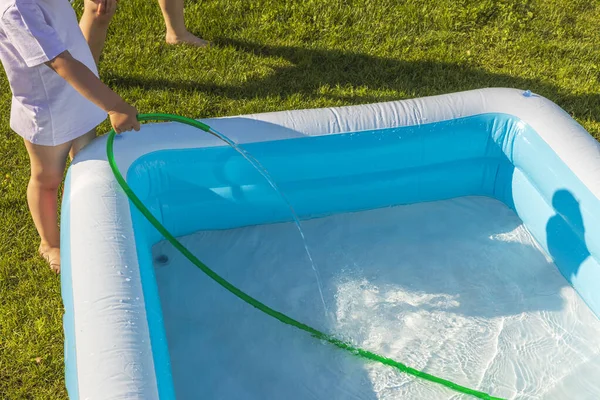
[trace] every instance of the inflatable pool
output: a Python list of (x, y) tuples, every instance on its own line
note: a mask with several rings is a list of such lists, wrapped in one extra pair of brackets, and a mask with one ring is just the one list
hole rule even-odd
[[(600, 145), (556, 104), (527, 90), (485, 89), (425, 98), (349, 107), (280, 112), (201, 120), (242, 146), (265, 167), (299, 217), (314, 261), (312, 266), (283, 198), (244, 157), (216, 137), (178, 123), (145, 123), (140, 132), (123, 134), (114, 140), (114, 160), (130, 187), (160, 223), (203, 262), (257, 299), (312, 326), (431, 374), (503, 398), (600, 399), (600, 359)], [(70, 399), (307, 399), (359, 398), (458, 399), (452, 391), (344, 353), (262, 314), (218, 286), (180, 254), (131, 203), (114, 176), (106, 156), (106, 136), (84, 148), (68, 170), (62, 206), (61, 231), (66, 379)]]

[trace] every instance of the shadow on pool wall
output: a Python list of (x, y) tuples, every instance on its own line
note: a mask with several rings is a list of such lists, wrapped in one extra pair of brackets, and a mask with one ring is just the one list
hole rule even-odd
[(579, 269), (587, 258), (591, 256), (590, 252), (582, 239), (585, 234), (585, 228), (579, 202), (578, 202), (570, 191), (564, 189), (555, 192), (552, 201), (552, 205), (557, 213), (548, 220), (546, 228), (548, 250), (551, 256), (561, 267), (563, 274), (568, 281), (572, 283), (573, 278), (577, 276)]
[[(428, 61), (406, 61), (335, 50), (309, 49), (295, 46), (275, 46), (217, 37), (213, 43), (223, 47), (230, 46), (240, 51), (254, 54), (266, 58), (284, 58), (291, 66), (274, 67), (272, 73), (262, 78), (250, 78), (242, 84), (218, 84), (180, 79), (156, 79), (138, 76), (107, 75), (109, 84), (124, 88), (137, 88), (157, 90), (175, 90), (186, 93), (204, 92), (234, 100), (248, 100), (256, 98), (300, 96), (306, 99), (331, 99), (345, 105), (370, 103), (436, 95), (488, 87), (503, 87), (529, 89), (552, 100), (571, 114), (600, 122), (600, 93), (576, 95), (567, 93), (555, 86), (536, 79), (529, 79), (488, 72), (468, 64)], [(353, 89), (366, 88), (370, 91), (395, 91), (401, 93), (392, 95), (369, 95)], [(351, 95), (335, 94), (338, 85), (343, 90), (353, 90)]]

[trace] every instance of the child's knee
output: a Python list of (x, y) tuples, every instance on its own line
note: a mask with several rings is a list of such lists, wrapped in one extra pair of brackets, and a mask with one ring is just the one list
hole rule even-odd
[(31, 183), (40, 188), (46, 190), (57, 190), (61, 184), (63, 179), (63, 171), (58, 170), (46, 169), (41, 169), (37, 170), (32, 170), (31, 175)]

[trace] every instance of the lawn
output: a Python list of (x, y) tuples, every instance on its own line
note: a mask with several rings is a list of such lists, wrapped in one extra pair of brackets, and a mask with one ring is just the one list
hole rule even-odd
[[(596, 137), (600, 139), (600, 3), (588, 0), (221, 0), (187, 1), (186, 15), (189, 29), (216, 44), (208, 50), (164, 45), (164, 29), (158, 5), (151, 0), (121, 0), (99, 70), (104, 81), (144, 112), (168, 112), (199, 118), (255, 112), (356, 104), (410, 98), (492, 86), (527, 88), (558, 103)], [(38, 238), (26, 208), (25, 189), (28, 176), (28, 160), (20, 138), (9, 129), (10, 92), (4, 75), (0, 77), (0, 89), (0, 254), (0, 399), (66, 399), (63, 374), (62, 309), (59, 280), (36, 255)], [(74, 5), (80, 13), (83, 0), (75, 0)], [(106, 122), (100, 132), (108, 130)]]

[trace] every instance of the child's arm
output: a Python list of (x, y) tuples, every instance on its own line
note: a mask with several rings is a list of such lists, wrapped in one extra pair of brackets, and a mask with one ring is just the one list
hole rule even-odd
[(140, 125), (136, 118), (137, 110), (132, 106), (127, 103), (116, 93), (107, 86), (88, 68), (84, 64), (72, 57), (68, 51), (64, 51), (56, 57), (45, 63), (52, 69), (63, 78), (80, 93), (108, 113), (113, 127), (117, 133), (128, 131), (133, 129), (139, 131)]
[[(99, 80), (85, 65), (72, 57), (67, 48), (54, 28), (47, 23), (43, 12), (35, 0), (12, 0), (12, 5), (5, 10), (0, 16), (0, 26), (9, 41), (22, 58), (28, 67), (35, 67), (44, 63), (55, 71), (84, 96), (109, 113), (113, 127), (118, 133), (133, 129), (139, 130), (139, 124), (136, 118), (137, 110), (128, 104)], [(101, 0), (106, 5), (116, 0)], [(77, 21), (74, 16), (72, 23), (76, 26)], [(42, 88), (33, 88), (38, 91)]]

